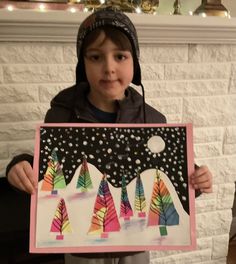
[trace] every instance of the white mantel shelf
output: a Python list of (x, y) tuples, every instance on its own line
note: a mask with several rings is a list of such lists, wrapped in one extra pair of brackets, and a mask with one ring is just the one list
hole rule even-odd
[[(139, 14), (128, 14), (135, 25), (137, 29), (140, 43), (225, 43), (227, 44), (232, 43), (236, 44), (236, 18), (227, 19), (227, 18), (214, 17), (180, 16), (168, 16)], [(3, 9), (0, 12), (0, 42), (7, 41), (26, 41), (67, 42), (75, 42), (78, 28), (80, 23), (88, 14), (80, 12), (74, 13), (70, 13), (66, 11), (58, 11), (40, 12), (28, 10), (17, 10), (10, 12)]]

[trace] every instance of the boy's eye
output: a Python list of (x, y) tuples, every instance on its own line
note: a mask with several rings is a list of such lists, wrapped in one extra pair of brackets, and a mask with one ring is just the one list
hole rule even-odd
[(120, 60), (121, 61), (126, 59), (128, 57), (126, 55), (122, 54), (117, 54), (116, 56), (117, 60)]
[(92, 61), (97, 61), (101, 60), (101, 56), (98, 54), (88, 54), (86, 55), (87, 59), (88, 59)]

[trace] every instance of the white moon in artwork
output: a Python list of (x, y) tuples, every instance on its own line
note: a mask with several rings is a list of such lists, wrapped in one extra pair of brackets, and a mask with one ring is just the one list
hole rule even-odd
[(156, 153), (158, 153), (164, 150), (165, 148), (165, 143), (163, 139), (159, 136), (153, 136), (148, 140), (147, 145), (151, 152)]

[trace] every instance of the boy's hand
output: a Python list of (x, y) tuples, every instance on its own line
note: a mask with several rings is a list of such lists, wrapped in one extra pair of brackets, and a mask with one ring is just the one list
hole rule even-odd
[(21, 190), (29, 193), (32, 194), (34, 193), (37, 185), (34, 179), (33, 170), (29, 162), (27, 161), (21, 161), (13, 166), (8, 173), (7, 178), (10, 184), (17, 188)]
[(210, 171), (207, 166), (199, 166), (201, 167), (197, 168), (191, 176), (191, 183), (194, 189), (198, 189), (203, 193), (211, 193), (212, 191), (212, 175)]

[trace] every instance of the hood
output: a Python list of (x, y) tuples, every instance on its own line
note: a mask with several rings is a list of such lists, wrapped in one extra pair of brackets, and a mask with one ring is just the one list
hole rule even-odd
[(137, 33), (135, 28), (129, 17), (119, 10), (115, 9), (111, 7), (107, 7), (96, 11), (90, 15), (84, 20), (80, 26), (77, 37), (77, 53), (78, 63), (76, 69), (76, 83), (78, 84), (81, 82), (86, 82), (86, 76), (84, 66), (82, 51), (83, 47), (83, 43), (87, 35), (96, 29), (104, 26), (108, 26), (113, 27), (119, 30), (125, 34), (128, 38), (131, 44), (133, 52), (134, 68), (134, 74), (133, 78), (132, 83), (136, 85), (141, 85), (141, 72), (139, 62), (139, 47)]

